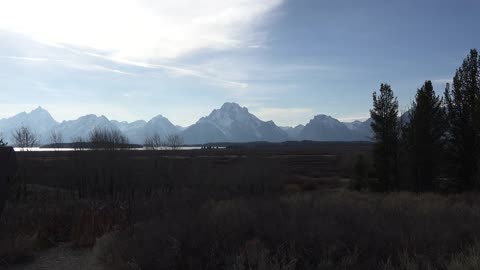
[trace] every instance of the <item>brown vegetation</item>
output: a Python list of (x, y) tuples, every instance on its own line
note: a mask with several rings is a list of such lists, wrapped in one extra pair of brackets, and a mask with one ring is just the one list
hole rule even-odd
[(131, 151), (19, 152), (20, 173), (0, 223), (0, 268), (34, 260), (37, 252), (67, 242), (74, 248), (90, 248), (105, 269), (431, 269), (477, 269), (480, 259), (477, 237), (480, 233), (480, 201), (476, 194), (451, 195), (399, 193), (381, 194), (347, 191), (353, 176), (369, 181), (368, 170), (357, 164), (356, 157), (362, 155), (362, 165), (370, 162), (370, 145), (328, 144), (312, 150), (290, 149), (184, 151)]

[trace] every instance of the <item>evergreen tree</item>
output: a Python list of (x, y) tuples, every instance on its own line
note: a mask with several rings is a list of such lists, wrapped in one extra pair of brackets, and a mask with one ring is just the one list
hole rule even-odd
[(389, 84), (382, 84), (379, 91), (378, 97), (376, 92), (373, 93), (373, 108), (370, 112), (372, 120), (371, 126), (374, 133), (375, 146), (374, 147), (374, 164), (377, 176), (380, 181), (380, 187), (382, 190), (389, 191), (398, 189), (398, 142), (399, 138), (398, 121), (398, 102)]
[(424, 85), (418, 90), (410, 112), (410, 119), (403, 130), (407, 156), (411, 174), (415, 190), (421, 192), (433, 190), (436, 177), (438, 176), (445, 143), (445, 133), (447, 128), (446, 121), (446, 114), (442, 98), (436, 95), (431, 81), (426, 81)]
[(450, 148), (455, 165), (454, 170), (454, 175), (458, 181), (460, 187), (466, 190), (470, 190), (478, 186), (478, 182), (480, 147), (480, 109), (480, 59), (477, 50), (472, 49), (460, 68), (457, 70), (453, 80), (453, 89), (448, 83), (445, 92), (445, 98), (447, 106), (448, 118), (450, 126), (449, 132)]
[(355, 190), (361, 190), (367, 187), (368, 183), (367, 183), (369, 176), (369, 165), (364, 155), (360, 154), (361, 155), (358, 155), (354, 165), (353, 175), (353, 179), (351, 183), (351, 188)]
[(3, 135), (0, 131), (0, 147), (5, 146), (7, 146), (8, 143), (6, 142), (5, 141), (3, 137)]

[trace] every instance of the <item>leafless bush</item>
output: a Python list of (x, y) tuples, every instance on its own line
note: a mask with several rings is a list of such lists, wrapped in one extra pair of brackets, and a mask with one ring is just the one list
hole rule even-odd
[(24, 264), (36, 259), (36, 253), (53, 247), (61, 243), (69, 242), (75, 247), (92, 247), (95, 243), (97, 238), (116, 229), (120, 229), (125, 226), (127, 209), (110, 200), (103, 200), (98, 205), (75, 198), (68, 190), (25, 185), (20, 190), (14, 189), (14, 194), (10, 197), (0, 224), (0, 269), (9, 269), (18, 264)]
[(49, 137), (49, 141), (51, 145), (55, 148), (58, 148), (62, 143), (63, 145), (63, 136), (60, 132), (56, 131), (52, 131)]
[(166, 146), (173, 150), (177, 150), (179, 148), (184, 144), (184, 140), (183, 137), (178, 134), (171, 134), (166, 137)]
[(23, 126), (18, 128), (12, 133), (13, 137), (15, 146), (25, 149), (26, 149), (37, 146), (39, 144), (39, 140), (38, 135), (37, 135), (28, 127)]
[(128, 147), (129, 142), (127, 137), (118, 130), (117, 129), (113, 129), (101, 128), (97, 127), (90, 133), (89, 138), (90, 143), (92, 148), (96, 149), (113, 150), (120, 149)]
[[(479, 232), (478, 199), (463, 197), (452, 198), (429, 194), (419, 195), (401, 193), (382, 195), (368, 193), (340, 192), (274, 197), (231, 198), (215, 200), (209, 199), (203, 203), (194, 194), (184, 195), (179, 193), (161, 200), (168, 214), (155, 216), (151, 221), (136, 225), (134, 230), (115, 236), (114, 244), (106, 249), (110, 255), (103, 253), (104, 258), (116, 258), (115, 263), (109, 262), (116, 267), (134, 262), (142, 269), (205, 269), (207, 264), (211, 269), (361, 269), (478, 269), (478, 247), (465, 252), (469, 245), (474, 245)], [(462, 220), (462, 227), (456, 226), (458, 220)]]
[(82, 137), (78, 136), (71, 139), (73, 147), (75, 151), (84, 150), (86, 147), (86, 143), (84, 139)]
[(163, 141), (160, 134), (158, 133), (154, 133), (154, 134), (145, 138), (144, 146), (148, 149), (151, 150), (159, 150), (163, 145)]
[(478, 243), (473, 244), (469, 249), (460, 253), (453, 257), (449, 264), (448, 265), (447, 269), (450, 270), (456, 270), (475, 269), (479, 269), (480, 267), (480, 243), (476, 242)]

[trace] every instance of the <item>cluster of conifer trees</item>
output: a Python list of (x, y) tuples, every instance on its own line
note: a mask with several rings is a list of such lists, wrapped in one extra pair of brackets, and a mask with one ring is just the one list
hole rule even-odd
[(398, 102), (390, 85), (382, 84), (378, 93), (373, 92), (373, 107), (370, 111), (375, 142), (373, 160), (376, 179), (375, 188), (382, 191), (411, 190), (422, 192), (437, 190), (466, 191), (480, 188), (480, 58), (477, 50), (473, 49), (457, 70), (453, 79), (453, 84), (447, 84), (442, 97), (435, 92), (431, 81), (426, 81), (422, 87), (418, 89), (410, 110), (399, 118)]

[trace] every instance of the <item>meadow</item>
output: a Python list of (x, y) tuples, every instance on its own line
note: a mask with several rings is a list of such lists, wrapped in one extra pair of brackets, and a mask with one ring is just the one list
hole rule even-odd
[(475, 193), (452, 194), (430, 193), (417, 194), (405, 192), (375, 193), (368, 190), (352, 191), (352, 184), (356, 176), (356, 161), (361, 154), (365, 158), (367, 171), (371, 170), (371, 143), (326, 143), (313, 146), (270, 146), (251, 148), (165, 151), (94, 151), (18, 152), (19, 174), (13, 186), (0, 225), (0, 269), (32, 269), (44, 254), (61, 247), (88, 255), (97, 269), (332, 269), (480, 269), (480, 200)]

